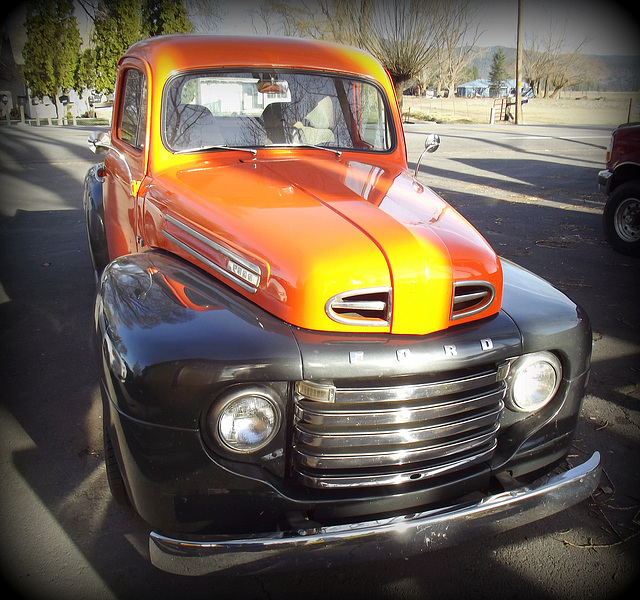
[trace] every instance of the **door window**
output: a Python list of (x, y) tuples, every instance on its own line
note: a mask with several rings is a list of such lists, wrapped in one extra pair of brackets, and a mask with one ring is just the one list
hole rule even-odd
[(144, 145), (146, 125), (146, 84), (144, 74), (135, 69), (129, 69), (124, 73), (123, 80), (123, 94), (121, 104), (121, 110), (118, 131), (118, 138), (137, 149), (142, 149)]

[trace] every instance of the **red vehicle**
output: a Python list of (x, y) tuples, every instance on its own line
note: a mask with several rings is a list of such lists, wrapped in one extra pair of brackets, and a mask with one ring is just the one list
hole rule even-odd
[(608, 196), (603, 215), (603, 223), (606, 239), (615, 250), (636, 257), (640, 256), (640, 123), (630, 123), (619, 126), (613, 133), (607, 149), (606, 160), (606, 169), (599, 172), (598, 183)]
[[(99, 280), (95, 316), (96, 346), (100, 354), (107, 475), (115, 499), (131, 506), (151, 525), (150, 556), (156, 567), (179, 574), (244, 573), (406, 556), (504, 530), (552, 514), (588, 497), (599, 483), (599, 453), (578, 466), (566, 464), (590, 367), (591, 329), (585, 312), (545, 281), (498, 256), (471, 224), (409, 172), (401, 119), (390, 77), (379, 63), (361, 50), (297, 39), (167, 36), (135, 43), (120, 60), (111, 132), (91, 136), (91, 147), (107, 155), (86, 176), (84, 202), (91, 255)], [(425, 150), (435, 150), (439, 141), (431, 136)]]

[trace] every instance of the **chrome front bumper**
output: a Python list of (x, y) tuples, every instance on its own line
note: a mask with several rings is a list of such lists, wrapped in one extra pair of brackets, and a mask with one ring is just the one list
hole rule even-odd
[(586, 462), (565, 472), (551, 477), (544, 482), (488, 497), (477, 502), (378, 520), (322, 528), (318, 533), (300, 535), (290, 532), (279, 532), (238, 539), (203, 538), (191, 540), (177, 540), (152, 531), (149, 541), (151, 561), (158, 568), (175, 574), (196, 576), (215, 573), (229, 575), (237, 575), (322, 567), (405, 557), (460, 544), (476, 537), (491, 535), (529, 523), (554, 514), (589, 497), (599, 483), (601, 470), (599, 453), (595, 452)]

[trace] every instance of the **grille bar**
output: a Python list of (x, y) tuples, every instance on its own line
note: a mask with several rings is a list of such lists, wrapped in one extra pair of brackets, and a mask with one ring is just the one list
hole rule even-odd
[(305, 465), (316, 469), (331, 468), (341, 469), (374, 467), (383, 466), (391, 467), (399, 464), (404, 465), (416, 462), (446, 458), (461, 452), (466, 452), (484, 444), (493, 444), (498, 425), (494, 425), (486, 430), (480, 435), (466, 438), (456, 438), (450, 441), (441, 441), (428, 444), (418, 442), (410, 444), (400, 444), (396, 446), (386, 445), (378, 447), (369, 447), (368, 450), (362, 449), (356, 453), (333, 447), (336, 451), (332, 453), (326, 452), (313, 454), (309, 453), (300, 454), (306, 458)]
[(503, 406), (505, 387), (496, 370), (485, 370), (466, 377), (417, 385), (388, 386), (381, 388), (335, 388), (335, 402), (318, 402), (297, 394), (294, 415), (294, 438), (293, 467), (297, 478), (307, 486), (319, 488), (388, 485), (456, 471), (488, 460), (495, 448), (499, 419)]
[(332, 488), (361, 487), (365, 485), (362, 480), (366, 479), (366, 485), (371, 486), (394, 485), (412, 482), (425, 478), (432, 477), (468, 468), (489, 460), (498, 444), (494, 439), (493, 443), (484, 447), (482, 451), (478, 450), (469, 455), (431, 465), (415, 467), (411, 469), (397, 472), (381, 472), (364, 474), (334, 473), (326, 473), (321, 476), (308, 473), (300, 473), (299, 478), (306, 486), (327, 489)]
[(436, 398), (443, 398), (459, 392), (467, 392), (471, 389), (477, 389), (495, 384), (499, 381), (497, 371), (493, 369), (478, 372), (468, 376), (455, 378), (439, 381), (412, 385), (390, 386), (383, 386), (372, 388), (354, 388), (350, 387), (336, 388), (335, 393), (335, 402), (341, 404), (372, 402), (404, 402), (415, 399)]
[(366, 448), (375, 447), (376, 449), (387, 446), (401, 447), (420, 442), (427, 444), (453, 436), (462, 436), (486, 426), (491, 427), (495, 424), (503, 405), (498, 404), (485, 411), (454, 419), (437, 418), (421, 421), (409, 421), (401, 427), (396, 424), (381, 426), (369, 426), (358, 423), (349, 422), (349, 427), (339, 427), (327, 428), (298, 423), (298, 442), (309, 448), (321, 448), (323, 452), (333, 448), (344, 449), (346, 443), (350, 449), (343, 456), (353, 455), (353, 447)]

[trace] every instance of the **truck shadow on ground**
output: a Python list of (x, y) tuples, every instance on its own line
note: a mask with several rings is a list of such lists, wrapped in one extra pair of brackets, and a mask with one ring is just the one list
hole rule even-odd
[[(77, 211), (17, 213), (15, 219), (2, 221), (2, 236), (26, 261), (17, 269), (0, 260), (0, 274), (10, 301), (0, 307), (3, 336), (5, 404), (34, 443), (34, 448), (14, 452), (10, 458), (16, 469), (105, 584), (112, 596), (123, 599), (152, 594), (157, 598), (209, 597), (213, 588), (217, 598), (253, 598), (286, 597), (303, 593), (306, 598), (319, 598), (331, 594), (347, 594), (353, 598), (451, 598), (469, 594), (476, 598), (573, 598), (585, 593), (594, 598), (613, 598), (630, 580), (626, 573), (618, 574), (618, 581), (594, 587), (593, 578), (575, 582), (575, 590), (565, 590), (566, 580), (553, 564), (559, 551), (566, 563), (602, 572), (602, 579), (608, 576), (599, 559), (593, 560), (580, 545), (604, 538), (611, 545), (611, 535), (602, 536), (603, 517), (589, 501), (542, 522), (456, 548), (431, 553), (405, 560), (399, 557), (390, 561), (290, 574), (230, 578), (223, 576), (187, 579), (156, 571), (148, 562), (147, 526), (131, 512), (114, 504), (109, 495), (102, 461), (100, 403), (97, 385), (98, 370), (90, 344), (93, 303), (93, 278), (85, 246), (82, 212)], [(597, 287), (603, 298), (595, 297), (593, 288), (577, 288), (584, 303), (603, 302), (611, 294), (622, 294), (624, 264), (612, 265), (618, 257), (602, 244), (569, 249), (601, 273)], [(581, 429), (575, 452), (585, 452), (606, 447), (610, 455), (604, 457), (607, 470), (628, 453), (630, 441), (612, 427), (600, 432), (587, 418)], [(533, 244), (528, 266), (534, 271), (541, 261), (547, 265), (546, 274), (561, 282), (566, 276), (567, 247), (541, 248)], [(626, 356), (613, 356), (595, 363), (592, 384), (601, 393), (597, 379), (608, 374), (613, 378), (628, 366)], [(633, 339), (632, 333), (614, 318), (596, 322), (603, 335)], [(614, 485), (619, 494), (638, 497), (638, 479), (619, 480), (614, 472)], [(520, 205), (504, 205), (504, 219), (531, 221)], [(34, 232), (52, 232), (50, 239), (43, 237), (36, 251), (26, 245)], [(31, 565), (20, 565), (23, 574), (41, 567), (40, 557), (34, 556)], [(57, 581), (57, 587), (72, 592), (77, 581)], [(4, 558), (3, 570), (12, 584), (12, 572), (10, 559)], [(617, 397), (607, 390), (608, 401), (624, 403), (622, 395)], [(615, 551), (629, 552), (632, 546), (626, 545)], [(27, 272), (31, 281), (28, 286), (23, 283)], [(49, 598), (48, 590), (43, 589), (40, 597)], [(25, 532), (13, 531), (17, 539)]]
[[(549, 279), (588, 310), (596, 334), (593, 374), (574, 446), (577, 457), (601, 450), (607, 476), (603, 502), (598, 497), (538, 523), (452, 549), (358, 566), (236, 578), (225, 577), (183, 578), (157, 571), (149, 564), (147, 542), (149, 528), (132, 513), (111, 501), (104, 471), (98, 369), (91, 345), (94, 282), (86, 245), (83, 214), (79, 207), (81, 184), (77, 183), (73, 198), (65, 199), (74, 210), (17, 212), (14, 217), (0, 218), (0, 277), (7, 299), (0, 307), (3, 404), (29, 439), (29, 447), (15, 446), (4, 459), (35, 494), (48, 518), (54, 520), (105, 586), (83, 592), (84, 567), (78, 567), (77, 578), (63, 579), (66, 570), (56, 570), (49, 557), (60, 550), (47, 544), (39, 530), (25, 531), (16, 527), (32, 518), (26, 513), (13, 524), (5, 512), (3, 528), (18, 546), (28, 537), (37, 540), (36, 552), (18, 565), (18, 557), (2, 553), (0, 571), (8, 585), (36, 600), (79, 597), (102, 598), (289, 598), (303, 595), (309, 600), (333, 595), (354, 598), (580, 598), (605, 599), (617, 597), (630, 587), (639, 568), (637, 537), (621, 542), (639, 530), (633, 506), (640, 497), (638, 474), (627, 464), (638, 446), (637, 401), (640, 325), (637, 309), (639, 261), (617, 255), (601, 240), (597, 213), (568, 211), (440, 190), (487, 238), (500, 253)], [(461, 174), (456, 183), (476, 185), (483, 180)], [(499, 164), (474, 165), (496, 174)], [(604, 403), (613, 406), (609, 413), (598, 413)], [(57, 556), (58, 561), (73, 563), (73, 556)], [(625, 509), (624, 516), (611, 517), (619, 506)], [(44, 178), (38, 184), (44, 191), (51, 180)], [(37, 575), (42, 587), (27, 584)], [(24, 150), (20, 161), (35, 157)], [(2, 489), (3, 504), (11, 489)], [(27, 139), (41, 139), (30, 131)]]

